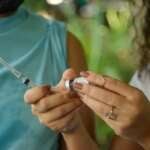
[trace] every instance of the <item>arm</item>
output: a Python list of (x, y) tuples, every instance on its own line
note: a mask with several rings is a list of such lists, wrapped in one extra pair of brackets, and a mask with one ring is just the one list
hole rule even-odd
[[(150, 120), (149, 116), (150, 112), (150, 103), (144, 93), (140, 91), (140, 90), (118, 80), (110, 78), (110, 77), (98, 75), (91, 72), (84, 72), (80, 74), (85, 77), (90, 83), (91, 84), (78, 84), (74, 85), (74, 89), (79, 93), (82, 101), (88, 106), (110, 126), (114, 130), (116, 134), (124, 138), (139, 144), (140, 145), (146, 150), (150, 150)], [(126, 147), (127, 148), (123, 147), (127, 143), (129, 147), (129, 142), (120, 140), (120, 143), (116, 144), (114, 143), (115, 148), (113, 149), (118, 150), (116, 149), (121, 147), (121, 149), (128, 149), (127, 144)], [(133, 147), (132, 148), (133, 144), (130, 144), (130, 149), (134, 150), (135, 146)], [(118, 146), (122, 143), (122, 145)]]
[[(84, 51), (81, 44), (80, 44), (79, 40), (74, 37), (71, 33), (69, 33), (68, 40), (68, 60), (70, 67), (74, 69), (79, 75), (80, 71), (87, 70), (87, 66), (84, 54)], [(82, 110), (81, 108), (82, 113), (81, 111), (82, 118), (84, 122), (84, 124), (86, 127), (89, 133), (94, 139), (96, 138), (95, 135), (95, 121), (93, 112), (86, 106), (84, 105)]]
[[(80, 113), (82, 117), (81, 116), (82, 120), (81, 121), (82, 127), (81, 127), (73, 134), (61, 134), (63, 135), (62, 144), (63, 150), (84, 150), (82, 149), (91, 150), (97, 150), (98, 148), (98, 147), (95, 141), (95, 130), (94, 125), (95, 127), (94, 120), (94, 116), (91, 110), (84, 105), (83, 105)], [(68, 60), (70, 67), (74, 69), (78, 74), (79, 72), (87, 69), (86, 62), (84, 56), (83, 48), (82, 47), (79, 41), (70, 33), (68, 35)], [(84, 121), (84, 125), (83, 123)]]
[[(120, 147), (124, 148), (121, 150), (127, 150), (125, 149), (132, 150), (143, 150), (143, 148), (139, 145), (138, 144), (124, 139), (118, 136), (114, 136), (114, 138), (113, 138), (111, 146), (113, 148), (110, 150), (118, 150), (119, 148)], [(143, 87), (141, 82), (138, 77), (138, 72), (136, 72), (133, 77), (130, 83), (131, 85), (140, 89), (143, 90), (144, 93), (144, 89), (141, 87)]]

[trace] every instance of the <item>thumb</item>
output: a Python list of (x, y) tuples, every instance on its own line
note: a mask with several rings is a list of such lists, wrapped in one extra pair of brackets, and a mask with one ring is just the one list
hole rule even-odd
[(65, 70), (60, 81), (57, 86), (58, 89), (60, 90), (64, 90), (65, 88), (65, 86), (64, 85), (66, 80), (70, 80), (78, 76), (77, 75), (77, 74), (74, 69), (70, 68), (71, 69), (67, 69), (66, 72)]

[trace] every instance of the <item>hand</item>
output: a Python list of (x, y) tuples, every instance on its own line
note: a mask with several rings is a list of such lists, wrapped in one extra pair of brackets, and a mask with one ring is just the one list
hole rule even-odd
[(141, 144), (142, 140), (150, 138), (150, 104), (146, 97), (145, 96), (141, 91), (122, 82), (118, 80), (113, 79), (109, 77), (98, 75), (91, 72), (84, 72), (80, 74), (85, 77), (89, 82), (91, 84), (87, 85), (75, 84), (74, 87), (81, 97), (81, 100), (88, 106), (100, 117), (111, 127), (113, 128), (116, 133), (117, 134), (123, 137), (128, 139), (133, 140)]
[(27, 91), (25, 95), (25, 100), (27, 103), (32, 105), (32, 113), (38, 117), (41, 123), (55, 131), (62, 132), (71, 132), (77, 125), (77, 118), (76, 116), (82, 103), (77, 95), (68, 91), (64, 90), (63, 85), (64, 87), (64, 79), (67, 79), (72, 78), (76, 75), (72, 70), (68, 70), (64, 73), (63, 78), (56, 88), (54, 90), (48, 86), (44, 86), (36, 87)]

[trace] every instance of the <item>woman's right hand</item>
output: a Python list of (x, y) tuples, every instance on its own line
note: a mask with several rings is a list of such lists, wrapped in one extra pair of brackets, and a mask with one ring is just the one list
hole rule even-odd
[(85, 77), (89, 82), (90, 84), (87, 85), (77, 84), (74, 87), (81, 97), (81, 100), (88, 106), (112, 128), (116, 133), (117, 134), (123, 137), (128, 139), (133, 140), (143, 146), (145, 149), (150, 150), (150, 103), (143, 93), (139, 90), (120, 81), (109, 77), (98, 75), (91, 72), (85, 72), (80, 74)]
[(76, 129), (79, 123), (78, 113), (82, 104), (82, 103), (77, 95), (66, 90), (65, 91), (64, 84), (64, 79), (70, 79), (76, 76), (75, 72), (72, 72), (74, 71), (70, 69), (66, 71), (65, 71), (63, 75), (62, 79), (59, 83), (55, 88), (51, 88), (50, 86), (39, 86), (28, 90), (25, 94), (25, 102), (31, 105), (32, 107), (32, 113), (36, 116), (37, 116), (41, 123), (48, 127), (49, 128), (55, 131), (63, 133), (69, 133)]

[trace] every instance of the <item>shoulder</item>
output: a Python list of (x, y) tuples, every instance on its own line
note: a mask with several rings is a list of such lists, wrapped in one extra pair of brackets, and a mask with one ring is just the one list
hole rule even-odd
[(80, 72), (82, 70), (86, 70), (87, 68), (86, 63), (84, 50), (82, 46), (82, 45), (77, 37), (74, 36), (76, 35), (71, 34), (73, 33), (68, 32), (67, 44), (68, 50), (68, 61), (69, 65), (73, 68), (78, 72)]
[(51, 19), (53, 18), (47, 18), (43, 17), (43, 16), (31, 11), (24, 7), (25, 8), (22, 8), (26, 13), (28, 17), (27, 22), (31, 24), (32, 22), (32, 25), (36, 28), (32, 28), (35, 29), (40, 28), (42, 31), (42, 29), (47, 31), (48, 30), (52, 30), (50, 29), (61, 31), (66, 30), (66, 26), (65, 23), (57, 20)]

